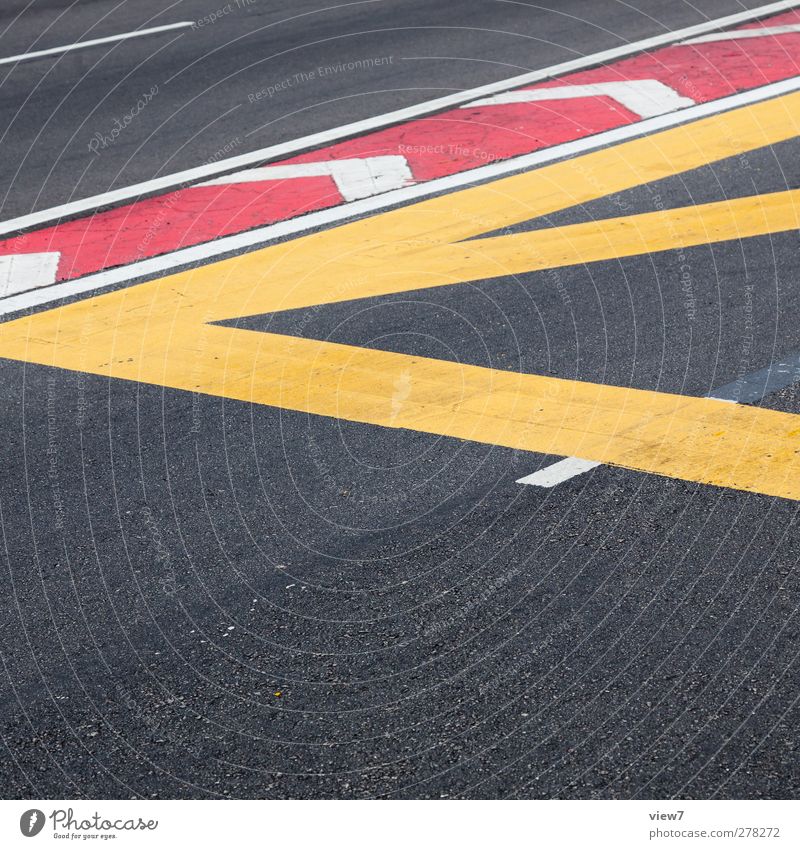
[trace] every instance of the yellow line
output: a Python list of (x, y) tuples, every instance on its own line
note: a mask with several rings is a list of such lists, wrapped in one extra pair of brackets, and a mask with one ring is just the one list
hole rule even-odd
[[(794, 94), (535, 171), (518, 175), (210, 265), (0, 325), (0, 356), (373, 424), (406, 428), (546, 453), (572, 455), (674, 477), (800, 499), (800, 417), (709, 400), (515, 373), (208, 324), (220, 320), (429, 287), (797, 229), (800, 192), (794, 191), (505, 236), (474, 238), (569, 206), (796, 136), (800, 94)], [(394, 397), (397, 384), (408, 388), (401, 403)]]

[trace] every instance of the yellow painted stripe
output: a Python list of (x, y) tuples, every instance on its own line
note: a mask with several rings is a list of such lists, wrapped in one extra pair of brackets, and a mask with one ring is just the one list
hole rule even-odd
[[(10, 322), (0, 327), (0, 356), (373, 424), (406, 428), (540, 452), (576, 456), (669, 476), (800, 499), (800, 417), (709, 400), (512, 373), (298, 338), (208, 325), (214, 321), (592, 261), (796, 229), (800, 195), (794, 191), (505, 236), (475, 237), (584, 201), (792, 137), (797, 133), (800, 93), (674, 129), (575, 160), (518, 175), (210, 265)], [(397, 384), (409, 390), (402, 404), (395, 400)]]

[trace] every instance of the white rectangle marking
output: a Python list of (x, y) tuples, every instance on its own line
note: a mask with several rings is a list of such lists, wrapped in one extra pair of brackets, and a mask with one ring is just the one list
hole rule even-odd
[(0, 297), (5, 297), (26, 292), (39, 287), (48, 286), (55, 283), (60, 256), (60, 252), (43, 252), (0, 256)]
[(405, 157), (400, 155), (381, 156), (280, 165), (273, 165), (241, 171), (198, 184), (199, 187), (323, 176), (331, 176), (345, 201), (354, 201), (414, 184), (414, 179)]
[(571, 478), (588, 471), (602, 464), (601, 463), (573, 457), (568, 457), (564, 459), (517, 480), (517, 484), (532, 485), (547, 488), (551, 488)]
[(660, 81), (652, 79), (617, 81), (588, 84), (558, 86), (546, 88), (517, 90), (500, 94), (464, 105), (460, 108), (466, 109), (478, 106), (486, 106), (606, 96), (616, 101), (633, 113), (643, 118), (653, 117), (696, 104), (691, 98), (685, 97)]

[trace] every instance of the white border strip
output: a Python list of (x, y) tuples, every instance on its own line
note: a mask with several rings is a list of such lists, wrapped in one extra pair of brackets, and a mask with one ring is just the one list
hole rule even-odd
[(193, 26), (193, 22), (178, 22), (176, 23), (90, 40), (28, 53), (15, 55), (10, 57), (0, 58), (0, 65), (11, 64), (32, 59), (69, 52), (108, 43), (116, 42), (159, 33)]
[(189, 169), (105, 193), (25, 215), (0, 223), (0, 235), (6, 234), (141, 196), (151, 194), (229, 171), (262, 163), (303, 150), (371, 131), (520, 86), (529, 84), (591, 66), (602, 64), (616, 59), (688, 38), (792, 9), (800, 6), (800, 0), (783, 0), (770, 4), (583, 57), (546, 68), (450, 95), (255, 151)]
[(714, 33), (682, 41), (681, 45), (688, 45), (748, 39), (782, 35), (800, 32), (800, 25), (795, 24), (766, 27)]
[(610, 130), (606, 132), (518, 157), (345, 204), (170, 253), (0, 300), (0, 316), (60, 299), (171, 270), (226, 253), (242, 250), (277, 239), (387, 208), (391, 206), (529, 168), (725, 111), (800, 90), (800, 76), (759, 88)]

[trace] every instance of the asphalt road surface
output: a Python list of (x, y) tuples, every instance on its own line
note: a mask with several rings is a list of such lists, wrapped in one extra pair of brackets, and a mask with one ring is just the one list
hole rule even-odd
[[(9, 313), (0, 325), (2, 597), (0, 608), (0, 788), (8, 798), (795, 798), (800, 791), (798, 499), (792, 455), (800, 454), (798, 384), (789, 379), (762, 398), (700, 400), (800, 351), (800, 269), (795, 190), (800, 189), (800, 146), (778, 99), (764, 99), (752, 140), (710, 127), (695, 138), (735, 146), (704, 163), (702, 144), (687, 145), (686, 167), (676, 165), (681, 136), (665, 134), (622, 155), (640, 175), (625, 185), (623, 160), (573, 158), (564, 201), (540, 210), (535, 168), (522, 168), (497, 190), (488, 175), (461, 191), (432, 190), (431, 198), (263, 242), (262, 253), (227, 250), (228, 265), (197, 261), (174, 285), (153, 271), (145, 282)], [(1, 68), (3, 220), (201, 164), (236, 138), (236, 154), (757, 6), (738, 2), (655, 3), (364, 2), (330, 7), (257, 1), (235, 4), (214, 23)], [(504, 425), (487, 393), (466, 413), (446, 393), (490, 373), (555, 378), (561, 386), (606, 390), (629, 387), (632, 435), (595, 443), (598, 466), (549, 488), (516, 482), (575, 453), (563, 448), (585, 422), (559, 394), (551, 442)], [(0, 57), (220, 13), (208, 2), (14, 2), (0, 9)], [(655, 437), (634, 430), (674, 395), (693, 401), (687, 415), (741, 416), (744, 442), (728, 450), (726, 433), (672, 423)], [(446, 250), (416, 256), (447, 230), (446, 248), (469, 251), (472, 238), (496, 236), (498, 270), (464, 275)], [(205, 374), (187, 354), (173, 373), (160, 346), (163, 338), (220, 355), (233, 388), (202, 389)], [(368, 57), (393, 57), (388, 65), (330, 74), (249, 103), (272, 80)], [(87, 146), (155, 86), (158, 94), (99, 156)], [(188, 311), (210, 304), (211, 339), (174, 319), (185, 296)], [(374, 372), (347, 384), (353, 349), (377, 351)], [(242, 366), (250, 344), (264, 357), (277, 337), (292, 337), (264, 368)], [(371, 253), (403, 231), (409, 247), (378, 268)], [(319, 370), (293, 376), (291, 363), (319, 340)], [(536, 234), (565, 233), (567, 257), (556, 260)], [(783, 206), (736, 211), (735, 201), (786, 196)], [(389, 401), (376, 413), (368, 403), (384, 374)], [(279, 309), (265, 306), (270, 284), (288, 299)], [(768, 459), (749, 472), (763, 430)], [(699, 210), (699, 225), (668, 215), (679, 209)], [(417, 274), (420, 286), (374, 283)], [(508, 390), (516, 409), (530, 403), (523, 389)], [(772, 445), (790, 459), (770, 464)]]
[[(0, 11), (0, 56), (9, 56), (180, 21), (195, 22), (194, 28), (4, 67), (0, 64), (0, 107), (3, 113), (0, 214), (5, 219), (198, 165), (232, 144), (238, 154), (458, 91), (760, 5), (759, 0), (707, 0), (700, 5), (642, 0), (633, 3), (568, 1), (535, 5), (479, 0), (375, 0), (326, 6), (313, 0), (297, 0), (293, 3), (191, 0), (167, 4), (159, 0), (93, 0), (89, 2), (7, 0)], [(319, 68), (379, 56), (391, 61), (366, 71), (346, 71), (319, 76), (311, 84), (301, 82), (255, 102), (249, 99), (267, 86)], [(88, 147), (97, 132), (107, 136), (144, 94), (155, 86), (159, 93), (123, 134), (99, 156)]]

